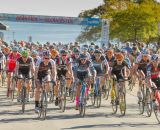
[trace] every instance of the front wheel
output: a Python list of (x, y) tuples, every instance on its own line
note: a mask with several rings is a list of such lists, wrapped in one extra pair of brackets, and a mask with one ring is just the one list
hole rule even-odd
[(152, 105), (151, 96), (149, 90), (147, 90), (146, 97), (146, 109), (148, 117), (150, 117), (152, 113)]
[(119, 103), (121, 115), (124, 116), (126, 112), (126, 100), (125, 93), (123, 92), (121, 92), (119, 96)]
[(24, 113), (25, 109), (25, 105), (26, 93), (26, 87), (24, 85), (22, 88), (21, 95), (22, 107), (22, 113)]
[(39, 117), (43, 117), (42, 118), (44, 121), (46, 119), (47, 111), (47, 95), (45, 91), (43, 91), (42, 94), (41, 99), (40, 110)]
[(86, 106), (86, 96), (82, 97), (81, 97), (79, 105), (79, 112), (80, 116), (84, 117), (85, 116)]

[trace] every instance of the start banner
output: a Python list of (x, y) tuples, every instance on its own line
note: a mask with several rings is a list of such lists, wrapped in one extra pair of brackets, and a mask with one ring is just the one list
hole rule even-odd
[(54, 16), (49, 16), (37, 15), (33, 15), (17, 14), (12, 14), (0, 13), (0, 21), (5, 21), (22, 22), (26, 22), (39, 23), (43, 23), (60, 24), (67, 24), (78, 25), (95, 26), (101, 26), (101, 24), (102, 20), (98, 18), (84, 18), (74, 17), (70, 17)]

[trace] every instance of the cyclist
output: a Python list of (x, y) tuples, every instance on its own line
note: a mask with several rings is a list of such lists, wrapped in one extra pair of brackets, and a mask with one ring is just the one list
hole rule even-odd
[[(33, 76), (35, 70), (34, 63), (33, 59), (30, 57), (29, 56), (28, 52), (26, 50), (22, 50), (21, 55), (21, 56), (18, 60), (17, 58), (15, 73), (16, 73), (16, 77), (21, 78), (31, 78), (31, 76)], [(20, 95), (20, 92), (22, 88), (22, 80), (20, 79), (18, 79), (17, 84), (18, 91), (17, 93), (18, 95), (17, 100), (19, 103), (21, 99)], [(27, 101), (29, 101), (29, 95), (31, 83), (32, 82), (28, 81), (26, 82), (27, 94)]]
[(111, 49), (109, 49), (105, 51), (105, 57), (108, 62), (109, 66), (112, 67), (115, 60), (114, 51)]
[(16, 47), (13, 47), (12, 51), (8, 56), (8, 58), (6, 62), (7, 77), (7, 88), (8, 86), (7, 91), (8, 89), (7, 93), (7, 97), (9, 97), (9, 91), (11, 88), (10, 89), (11, 79), (11, 75), (12, 77), (14, 70), (15, 72), (16, 63), (17, 59), (19, 59), (21, 55), (20, 54), (18, 51), (18, 47), (14, 46)]
[[(151, 62), (149, 66), (148, 64), (147, 73), (150, 77), (149, 80), (149, 84), (152, 90), (151, 96), (152, 94), (153, 107), (155, 103), (155, 95), (156, 89), (159, 90), (160, 90), (160, 68), (159, 55), (157, 54), (153, 54), (151, 58)], [(152, 82), (156, 85), (154, 86), (153, 84), (152, 86)]]
[(4, 70), (5, 66), (6, 59), (5, 56), (1, 50), (0, 51), (0, 79), (2, 75), (2, 71)]
[(38, 61), (42, 60), (41, 59), (38, 55), (38, 52), (35, 50), (33, 50), (31, 54), (32, 59), (33, 57), (34, 65), (37, 65)]
[(88, 87), (87, 85), (89, 91), (89, 87), (91, 84), (91, 72), (93, 76), (93, 80), (95, 81), (96, 75), (96, 70), (95, 70), (93, 65), (91, 61), (89, 61), (87, 55), (81, 54), (79, 59), (76, 71), (77, 77), (79, 81), (77, 84), (76, 97), (76, 110), (78, 110), (79, 100), (80, 93), (81, 87), (81, 79), (82, 81), (84, 77), (87, 81)]
[(45, 82), (45, 86), (46, 92), (49, 92), (50, 90), (50, 86), (49, 81), (53, 80), (54, 83), (56, 83), (56, 75), (57, 75), (55, 62), (51, 59), (51, 56), (49, 51), (45, 50), (44, 52), (43, 50), (43, 59), (42, 57), (41, 61), (38, 62), (37, 65), (35, 72), (36, 87), (35, 90), (35, 111), (36, 113), (39, 112), (39, 103), (40, 95), (40, 91), (42, 80), (43, 79), (44, 79), (46, 83)]
[[(57, 79), (58, 77), (57, 82), (57, 86), (55, 88), (55, 94), (56, 98), (55, 103), (56, 107), (58, 104), (58, 92), (60, 83), (60, 79), (62, 75), (66, 77), (70, 77), (72, 80), (73, 82), (74, 78), (72, 68), (72, 63), (71, 58), (70, 58), (66, 55), (69, 53), (65, 50), (64, 49), (60, 50), (60, 54), (59, 57), (57, 57), (55, 61), (56, 61), (57, 69)], [(70, 84), (72, 83), (68, 82), (67, 83), (67, 88), (70, 88)]]
[(108, 74), (109, 68), (109, 66), (107, 61), (104, 56), (103, 56), (101, 51), (99, 50), (95, 50), (94, 52), (94, 56), (92, 58), (92, 62), (95, 69), (97, 73), (97, 76), (101, 76), (100, 83), (101, 83), (100, 85), (100, 89), (101, 91), (102, 87), (105, 83), (105, 78), (107, 77), (104, 77)]

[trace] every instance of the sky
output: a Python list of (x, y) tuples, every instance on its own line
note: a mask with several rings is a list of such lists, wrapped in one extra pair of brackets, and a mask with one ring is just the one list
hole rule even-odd
[(102, 4), (103, 4), (103, 0), (0, 0), (0, 13), (26, 14), (41, 15), (61, 16), (64, 16), (77, 17), (78, 15), (81, 11), (94, 8)]

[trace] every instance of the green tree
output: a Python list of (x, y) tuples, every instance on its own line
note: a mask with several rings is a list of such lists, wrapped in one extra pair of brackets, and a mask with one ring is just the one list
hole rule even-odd
[[(147, 42), (149, 42), (158, 38), (158, 23), (160, 20), (160, 13), (159, 15), (160, 9), (160, 4), (152, 0), (143, 0), (136, 2), (138, 1), (122, 0), (104, 0), (104, 5), (102, 5), (92, 10), (88, 10), (81, 13), (79, 17), (91, 17), (98, 16), (105, 19), (112, 18), (112, 20), (110, 23), (110, 38), (112, 39), (117, 38), (121, 40), (122, 41), (126, 41), (130, 40), (131, 41), (139, 40)], [(81, 35), (77, 38), (77, 41), (85, 42), (88, 41), (95, 41), (100, 38), (100, 33), (101, 27), (86, 27), (86, 29), (82, 31)]]

